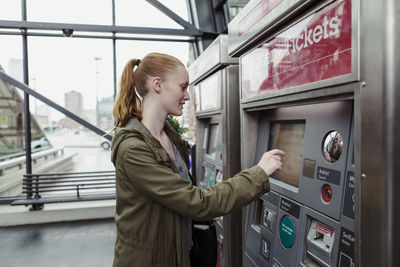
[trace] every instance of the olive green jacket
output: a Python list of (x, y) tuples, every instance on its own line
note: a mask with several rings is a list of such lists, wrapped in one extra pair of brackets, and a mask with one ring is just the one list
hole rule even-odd
[[(115, 247), (114, 266), (138, 266), (142, 267), (153, 266), (173, 267), (190, 266), (189, 253), (187, 242), (187, 217), (196, 220), (206, 220), (229, 213), (248, 204), (254, 199), (269, 190), (269, 181), (265, 172), (258, 166), (242, 171), (232, 178), (206, 189), (201, 189), (195, 186), (189, 181), (181, 178), (175, 165), (159, 142), (137, 118), (132, 118), (125, 127), (117, 130), (112, 141), (112, 160), (116, 169), (116, 183), (117, 199), (115, 220), (117, 227), (117, 239)], [(167, 124), (164, 129), (188, 165), (189, 148), (187, 143)]]

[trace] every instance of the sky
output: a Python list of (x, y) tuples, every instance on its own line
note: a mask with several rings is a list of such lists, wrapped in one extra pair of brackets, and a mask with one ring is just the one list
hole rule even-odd
[[(64, 93), (73, 90), (81, 92), (83, 96), (84, 109), (95, 109), (96, 93), (99, 99), (112, 96), (114, 88), (113, 82), (112, 53), (112, 40), (75, 38), (35, 37), (28, 37), (29, 73), (31, 87), (60, 105), (64, 106)], [(43, 22), (112, 25), (111, 0), (30, 0), (27, 1), (28, 21)], [(182, 29), (183, 28), (144, 0), (116, 0), (116, 25), (123, 26), (153, 27)], [(117, 44), (117, 81), (119, 81), (120, 75), (125, 64), (130, 58), (141, 58), (150, 52), (159, 52), (171, 54), (187, 65), (190, 46), (186, 43), (130, 41), (120, 40)], [(22, 36), (0, 35), (0, 64), (9, 73), (9, 59), (22, 59)], [(22, 1), (10, 0), (0, 0), (0, 20), (20, 20), (21, 16), (20, 6)], [(159, 0), (184, 19), (187, 20), (186, 0)], [(55, 120), (65, 116), (57, 112), (52, 112), (51, 119)], [(168, 37), (166, 36), (151, 36), (155, 37)], [(101, 58), (99, 61), (94, 58)]]

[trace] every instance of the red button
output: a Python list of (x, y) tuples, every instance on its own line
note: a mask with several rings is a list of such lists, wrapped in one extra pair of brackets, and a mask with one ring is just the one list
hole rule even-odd
[(324, 201), (329, 203), (332, 199), (333, 193), (332, 188), (328, 185), (324, 185), (322, 191), (322, 197)]

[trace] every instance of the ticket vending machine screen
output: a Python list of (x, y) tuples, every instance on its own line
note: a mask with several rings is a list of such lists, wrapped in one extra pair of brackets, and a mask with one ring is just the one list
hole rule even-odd
[(218, 124), (211, 124), (209, 127), (209, 134), (207, 146), (206, 153), (212, 157), (215, 157), (216, 155), (218, 138)]
[(304, 139), (305, 126), (305, 122), (282, 122), (278, 123), (272, 123), (270, 132), (268, 150), (275, 149), (279, 149), (287, 153), (283, 160), (282, 169), (275, 172), (270, 176), (273, 178), (294, 186), (298, 188), (300, 176), (302, 163)]

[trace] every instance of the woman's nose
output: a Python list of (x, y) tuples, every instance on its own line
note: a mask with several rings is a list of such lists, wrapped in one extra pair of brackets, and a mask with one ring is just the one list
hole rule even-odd
[(187, 101), (190, 100), (190, 96), (188, 90), (185, 90), (184, 98), (186, 102)]

